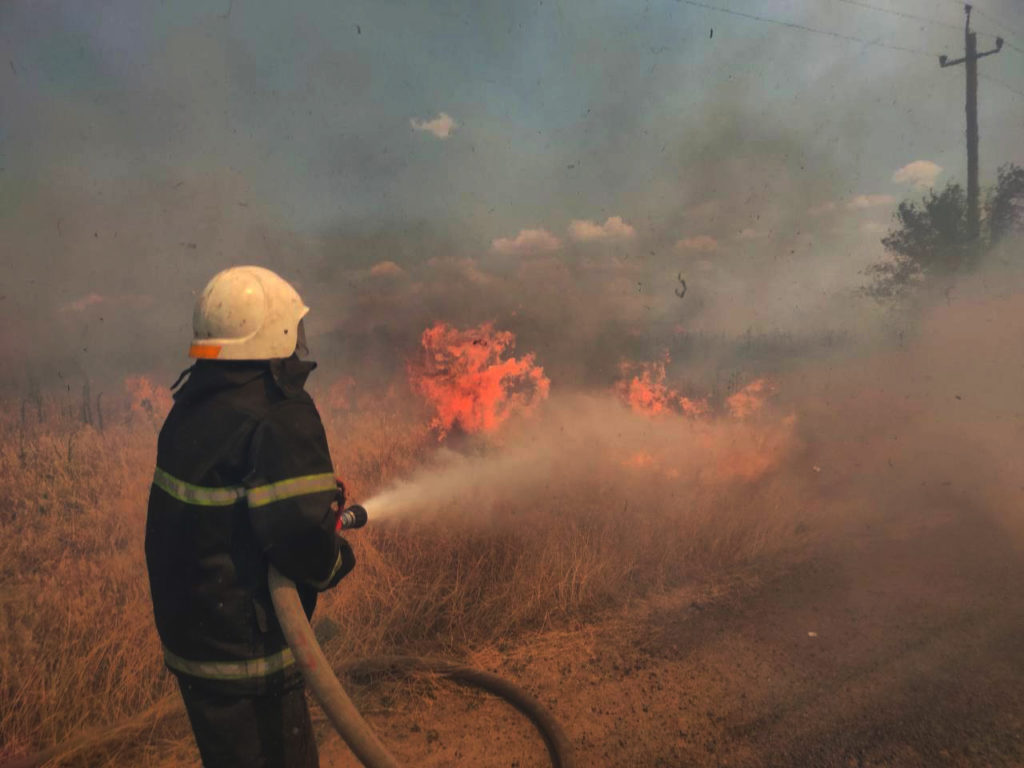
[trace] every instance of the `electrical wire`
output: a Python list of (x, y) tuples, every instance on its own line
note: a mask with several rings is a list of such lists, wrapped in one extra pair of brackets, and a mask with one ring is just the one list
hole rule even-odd
[(933, 25), (947, 28), (962, 32), (962, 25), (954, 25), (926, 17), (885, 8), (854, 0), (836, 0), (839, 2), (888, 14), (912, 20), (924, 22)]
[(1024, 91), (1020, 91), (1005, 83), (991, 76), (984, 73), (979, 73), (979, 77), (1005, 89), (1023, 98), (1024, 98)]
[[(987, 19), (1001, 28), (1009, 28), (1009, 25), (1005, 24), (1001, 21), (997, 19), (984, 10), (972, 4), (972, 11), (977, 13)], [(1019, 51), (1019, 49), (1014, 46), (1010, 46)], [(1013, 30), (1016, 34), (1018, 30)]]
[[(987, 19), (1001, 29), (1008, 28), (1018, 35), (1018, 30), (1013, 29), (981, 8), (972, 3), (970, 3), (972, 11), (982, 17)], [(982, 33), (993, 37), (1001, 37), (1005, 46), (1023, 55), (1024, 55), (1024, 50), (1006, 38), (1005, 33), (998, 34), (992, 32), (982, 31)], [(950, 0), (951, 3), (955, 4), (963, 10), (963, 4), (957, 0)]]
[(677, 0), (677, 1), (691, 6), (785, 27), (867, 45), (918, 55), (933, 57), (936, 55), (923, 50), (880, 42), (828, 30), (818, 29), (797, 23), (748, 13), (693, 0)]

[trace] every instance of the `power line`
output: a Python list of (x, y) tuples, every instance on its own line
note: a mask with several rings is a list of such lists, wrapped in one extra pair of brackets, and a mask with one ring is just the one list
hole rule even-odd
[[(992, 16), (983, 9), (976, 6), (972, 6), (973, 10), (974, 10), (980, 15), (988, 19), (999, 27), (1009, 28), (1009, 25), (1005, 24), (1001, 21)], [(1015, 34), (1018, 30), (1014, 30)]]
[(867, 45), (919, 55), (934, 57), (935, 54), (922, 50), (879, 42), (837, 32), (814, 28), (800, 24), (738, 11), (693, 0), (676, 0), (688, 5), (767, 23), (853, 42), (857, 42)]
[[(873, 5), (857, 0), (836, 0), (839, 2), (911, 20), (923, 22), (935, 26), (953, 30), (962, 33), (963, 27), (927, 17), (917, 15)], [(1018, 48), (1010, 42), (1004, 39), (1004, 43), (1009, 47), (1013, 48), (1019, 52), (1024, 53), (1021, 49)], [(995, 33), (982, 31), (981, 33), (995, 38), (1001, 37)]]
[[(994, 24), (1000, 29), (1004, 28), (1009, 29), (1019, 36), (1019, 31), (1012, 28), (987, 12), (971, 3), (972, 10), (976, 11), (980, 15), (986, 18)], [(1002, 37), (1006, 46), (1023, 55), (1024, 55), (1024, 50), (1005, 38), (1005, 34), (999, 34), (990, 32), (986, 32), (986, 34), (996, 37)], [(963, 4), (962, 0), (948, 0), (953, 4), (957, 5), (963, 11)]]
[(965, 68), (966, 102), (965, 101), (967, 156), (967, 227), (969, 240), (975, 241), (979, 238), (980, 215), (978, 201), (981, 194), (978, 181), (979, 153), (978, 112), (977, 104), (978, 88), (978, 61), (982, 58), (997, 54), (1001, 51), (1003, 40), (997, 40), (996, 48), (981, 52), (977, 51), (977, 34), (971, 30), (971, 16), (972, 6), (968, 4), (965, 8), (964, 57), (950, 61), (948, 56), (942, 55), (939, 60), (940, 67), (944, 68), (964, 64)]
[(838, 2), (842, 2), (847, 4), (877, 11), (895, 16), (917, 21), (921, 21), (930, 24), (955, 30), (959, 32), (962, 31), (962, 26), (950, 24), (933, 19), (877, 6), (855, 0), (838, 0)]
[(978, 74), (981, 78), (1014, 93), (1024, 99), (1024, 92), (1020, 91), (1001, 81), (987, 74)]
[(1003, 38), (1004, 45), (1023, 55), (1024, 55), (1024, 50), (1014, 44), (1010, 41)]

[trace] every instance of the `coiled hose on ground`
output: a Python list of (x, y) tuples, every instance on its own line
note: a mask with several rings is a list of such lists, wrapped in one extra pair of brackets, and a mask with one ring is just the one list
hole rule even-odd
[[(268, 580), (275, 609), (286, 638), (310, 688), (331, 722), (353, 752), (366, 768), (398, 768), (399, 764), (377, 737), (355, 707), (328, 663), (306, 617), (294, 584), (271, 565)], [(440, 675), (458, 683), (483, 689), (504, 699), (526, 715), (544, 738), (554, 768), (576, 768), (572, 747), (560, 725), (536, 698), (499, 676), (452, 662), (409, 656), (386, 656), (354, 661), (343, 666), (343, 671), (351, 675), (402, 674), (430, 673)], [(171, 716), (184, 713), (177, 695), (169, 695), (138, 715), (106, 729), (89, 731), (41, 751), (0, 764), (0, 768), (35, 768), (55, 758), (69, 759), (109, 743), (129, 738)]]
[[(269, 583), (276, 614), (307, 683), (331, 722), (356, 756), (368, 768), (398, 768), (399, 764), (377, 737), (355, 707), (330, 666), (317, 641), (303, 609), (294, 584), (271, 566), (269, 570)], [(530, 718), (545, 740), (552, 763), (556, 768), (576, 768), (572, 747), (558, 722), (533, 696), (497, 675), (446, 661), (407, 656), (393, 656), (357, 661), (344, 667), (349, 674), (401, 673), (405, 674), (426, 673), (438, 674), (459, 683), (480, 688), (503, 698)]]

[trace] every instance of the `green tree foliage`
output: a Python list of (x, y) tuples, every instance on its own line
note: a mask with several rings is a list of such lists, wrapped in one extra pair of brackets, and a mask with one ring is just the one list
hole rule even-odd
[(990, 192), (986, 204), (986, 210), (989, 233), (990, 244), (994, 245), (1012, 233), (1024, 233), (1024, 169), (1013, 164), (1009, 164), (999, 167), (996, 188)]
[(976, 268), (989, 248), (1011, 233), (1024, 231), (1024, 169), (1010, 163), (999, 168), (997, 185), (990, 190), (987, 199), (984, 231), (979, 241), (973, 243), (968, 233), (966, 195), (960, 184), (950, 183), (940, 192), (932, 190), (919, 202), (902, 201), (894, 215), (896, 226), (881, 240), (889, 257), (867, 268), (866, 273), (872, 281), (864, 290), (866, 294), (878, 299), (899, 298), (933, 278), (950, 277)]

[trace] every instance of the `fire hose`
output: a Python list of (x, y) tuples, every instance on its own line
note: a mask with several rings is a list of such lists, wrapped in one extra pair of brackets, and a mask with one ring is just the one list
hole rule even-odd
[[(332, 724), (355, 755), (366, 768), (398, 768), (399, 764), (382, 743), (355, 707), (323, 653), (308, 621), (294, 584), (271, 565), (268, 574), (269, 587), (276, 614), (285, 636), (308, 685)], [(344, 667), (349, 674), (367, 675), (389, 673), (413, 674), (422, 673), (436, 674), (458, 683), (483, 689), (504, 699), (526, 715), (544, 738), (554, 768), (576, 768), (571, 745), (560, 725), (535, 697), (499, 676), (456, 663), (413, 656), (389, 656), (357, 661)], [(342, 512), (341, 529), (359, 528), (366, 523), (367, 513), (362, 507), (355, 505)]]
[[(283, 632), (307, 684), (332, 724), (354, 754), (366, 768), (399, 768), (399, 764), (379, 739), (354, 705), (322, 651), (304, 611), (294, 583), (271, 565), (268, 570), (268, 582), (274, 607)], [(557, 720), (536, 698), (507, 680), (494, 674), (448, 661), (412, 656), (381, 656), (347, 663), (340, 668), (350, 676), (434, 674), (463, 685), (479, 688), (502, 698), (528, 717), (544, 739), (553, 768), (575, 768), (576, 764), (570, 742)], [(100, 732), (84, 733), (41, 751), (0, 764), (0, 768), (35, 768), (52, 759), (79, 753), (117, 739), (119, 735), (129, 734), (146, 721), (160, 720), (175, 712), (174, 699), (168, 696), (146, 711)], [(342, 512), (341, 529), (360, 528), (367, 521), (366, 510), (356, 504)]]

